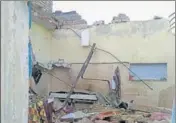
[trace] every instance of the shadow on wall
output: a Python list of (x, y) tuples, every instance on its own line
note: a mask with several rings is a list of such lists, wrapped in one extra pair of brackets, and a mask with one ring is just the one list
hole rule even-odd
[(159, 102), (158, 103), (159, 107), (173, 108), (172, 107), (173, 102), (173, 98), (175, 95), (175, 85), (173, 85), (169, 87), (168, 88), (161, 91), (159, 97)]

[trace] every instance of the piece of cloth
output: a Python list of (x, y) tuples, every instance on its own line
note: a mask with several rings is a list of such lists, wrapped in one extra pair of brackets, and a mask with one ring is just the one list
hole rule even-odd
[(41, 100), (36, 101), (38, 102), (30, 102), (29, 105), (28, 123), (48, 123), (48, 120), (47, 119), (45, 110), (43, 101)]
[(32, 77), (34, 78), (35, 84), (38, 84), (40, 79), (42, 75), (42, 73), (40, 69), (39, 69), (34, 65), (32, 69)]

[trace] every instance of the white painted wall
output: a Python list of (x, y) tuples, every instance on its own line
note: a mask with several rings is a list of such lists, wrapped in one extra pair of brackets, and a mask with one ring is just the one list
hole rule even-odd
[(2, 30), (1, 37), (1, 122), (4, 123), (27, 123), (28, 121), (28, 56), (27, 58), (28, 48), (28, 14), (27, 1), (21, 2), (23, 1), (1, 1), (1, 32)]

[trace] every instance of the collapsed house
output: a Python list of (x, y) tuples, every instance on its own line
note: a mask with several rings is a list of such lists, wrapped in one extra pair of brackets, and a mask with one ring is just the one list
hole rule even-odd
[[(174, 45), (174, 41), (169, 41), (174, 40), (174, 36), (168, 32), (169, 22), (163, 18), (158, 20), (154, 20), (133, 22), (112, 24), (91, 27), (84, 30), (75, 29), (76, 33), (70, 29), (60, 29), (49, 31), (38, 23), (33, 23), (31, 34), (31, 38), (37, 61), (47, 68), (52, 69), (50, 72), (61, 79), (65, 81), (66, 84), (48, 74), (44, 73), (37, 87), (40, 94), (48, 95), (50, 91), (64, 91), (69, 89), (68, 84), (72, 84), (87, 56), (90, 49), (88, 46), (95, 42), (98, 49), (99, 48), (108, 51), (117, 57), (121, 62), (118, 61), (110, 55), (99, 50), (96, 50), (85, 73), (86, 78), (90, 78), (103, 79), (111, 81), (115, 70), (118, 65), (121, 75), (121, 81), (122, 97), (126, 100), (134, 99), (138, 102), (136, 103), (154, 106), (171, 107), (172, 103), (173, 95), (168, 97), (163, 95), (173, 94), (174, 90)], [(96, 91), (103, 93), (108, 93), (108, 86), (107, 82), (86, 80), (80, 79), (76, 88), (78, 89)], [(142, 83), (139, 78), (144, 80), (147, 84), (153, 88), (153, 91)], [(123, 64), (124, 64), (140, 77), (136, 78)], [(52, 63), (59, 63), (60, 67), (51, 68)], [(88, 39), (82, 40), (81, 34), (86, 35)], [(157, 71), (162, 71), (158, 75)], [(169, 47), (171, 48), (165, 48), (165, 46)], [(84, 31), (84, 34), (80, 33)]]
[[(67, 93), (76, 80), (75, 92), (69, 98), (75, 101), (84, 103), (92, 101), (93, 102), (98, 100), (94, 94), (99, 93), (106, 95), (109, 91), (109, 86), (108, 82), (112, 82), (114, 73), (116, 68), (119, 68), (121, 82), (120, 87), (121, 99), (126, 102), (130, 102), (130, 100), (134, 100), (136, 104), (146, 110), (150, 109), (144, 106), (155, 107), (162, 107), (171, 108), (174, 95), (174, 52), (174, 36), (169, 31), (169, 21), (163, 18), (144, 21), (129, 21), (129, 18), (123, 21), (123, 17), (120, 22), (115, 22), (116, 18), (113, 19), (111, 24), (105, 24), (101, 22), (97, 23), (92, 26), (85, 26), (86, 22), (82, 21), (80, 16), (77, 16), (75, 11), (65, 13), (58, 11), (53, 16), (58, 16), (56, 20), (60, 18), (62, 23), (64, 21), (63, 17), (68, 19), (63, 24), (70, 22), (70, 26), (63, 25), (59, 23), (59, 27), (54, 30), (54, 28), (49, 30), (41, 25), (39, 21), (34, 21), (32, 29), (31, 36), (33, 47), (38, 64), (41, 69), (45, 69), (39, 83), (34, 87), (37, 93), (44, 96), (50, 96), (57, 98), (61, 101), (67, 100)], [(96, 43), (96, 48), (88, 64), (87, 68), (84, 72), (84, 76), (77, 80), (79, 74), (82, 66), (84, 66), (85, 61), (90, 51), (90, 46)], [(90, 100), (79, 100), (83, 97)], [(90, 96), (90, 92), (95, 93)], [(76, 20), (68, 21), (70, 19), (74, 19)], [(118, 16), (118, 20), (122, 15)], [(81, 21), (83, 25), (80, 26)], [(164, 46), (170, 47), (168, 49)]]
[[(86, 63), (88, 68), (84, 70), (84, 77), (89, 79), (80, 78), (75, 88), (77, 92), (87, 95), (91, 92), (94, 93), (101, 93), (103, 96), (109, 93), (109, 86), (107, 81), (101, 81), (106, 80), (112, 82), (115, 70), (119, 67), (120, 79), (120, 99), (127, 103), (133, 99), (138, 106), (138, 109), (142, 105), (160, 107), (166, 107), (171, 108), (173, 96), (174, 96), (174, 77), (175, 73), (174, 68), (174, 59), (175, 55), (174, 50), (174, 36), (168, 31), (169, 27), (169, 23), (166, 19), (161, 19), (145, 21), (118, 23), (106, 24), (91, 26), (88, 28), (59, 28), (62, 24), (58, 26), (58, 20), (49, 13), (41, 11), (37, 11), (35, 4), (33, 10), (33, 21), (30, 33), (33, 48), (36, 59), (41, 69), (45, 69), (42, 73), (41, 78), (37, 84), (33, 86), (38, 95), (43, 96), (49, 96), (50, 92), (56, 92), (61, 91), (65, 93), (69, 92), (72, 85), (78, 75), (82, 66)], [(5, 112), (3, 120), (10, 123), (15, 120), (17, 122), (25, 122), (27, 119), (27, 111), (26, 111), (28, 99), (26, 90), (28, 89), (27, 84), (27, 60), (20, 60), (25, 56), (23, 53), (27, 53), (27, 49), (28, 31), (28, 23), (27, 12), (26, 2), (22, 4), (17, 2), (11, 2), (11, 4), (4, 3), (3, 9), (5, 14), (5, 8), (11, 7), (11, 11), (6, 14), (10, 16), (15, 13), (12, 19), (8, 22), (6, 21), (8, 16), (3, 15), (5, 18), (2, 25), (6, 25), (11, 25), (7, 28), (12, 28), (8, 34), (11, 35), (13, 40), (8, 36), (3, 33), (2, 37), (3, 41), (9, 41), (10, 46), (4, 42), (3, 56), (6, 60), (3, 64), (3, 78), (7, 83), (3, 83), (3, 92), (9, 92), (8, 87), (13, 87), (12, 92), (6, 97), (3, 96), (4, 99), (2, 104), (4, 105), (3, 111)], [(110, 105), (106, 106), (92, 103), (93, 105), (83, 106), (84, 109), (77, 107), (80, 110), (86, 110), (87, 108), (88, 111), (81, 114), (81, 118), (95, 115), (97, 116), (90, 121), (91, 122), (97, 119), (102, 120), (111, 117), (115, 117), (119, 114), (125, 114), (127, 112), (118, 108), (114, 112), (114, 106)], [(96, 43), (96, 48), (89, 62), (84, 62), (90, 51), (90, 46)], [(150, 111), (151, 114), (139, 114), (146, 118), (159, 116), (165, 119), (168, 116), (161, 114), (153, 114), (154, 111)], [(61, 119), (77, 119), (67, 116), (65, 112)], [(90, 95), (91, 99), (100, 103), (100, 99), (94, 98), (95, 96)], [(13, 26), (19, 27), (18, 28), (19, 33), (14, 32)], [(27, 19), (22, 21), (16, 15), (17, 14)], [(24, 93), (19, 92), (19, 86), (23, 87)], [(13, 5), (19, 8), (23, 8), (23, 12), (17, 10)], [(16, 73), (15, 69), (17, 69), (25, 72)], [(125, 117), (120, 119), (120, 122), (124, 122)], [(40, 99), (50, 102), (54, 102), (47, 99)], [(19, 108), (21, 112), (17, 112), (15, 108)], [(137, 117), (136, 122), (142, 122)], [(15, 56), (10, 54), (17, 51)], [(13, 97), (17, 95), (20, 97), (14, 99)], [(69, 97), (69, 98), (74, 99), (74, 95)], [(45, 113), (42, 120), (46, 119)], [(20, 41), (17, 44), (12, 41), (16, 41)], [(158, 107), (155, 111), (161, 111)], [(11, 44), (16, 47), (12, 49)], [(23, 50), (21, 55), (17, 54)], [(149, 108), (142, 110), (149, 111)], [(23, 32), (23, 36), (18, 35)], [(20, 44), (25, 44), (25, 48)], [(10, 59), (12, 55), (15, 59)], [(26, 102), (21, 102), (21, 100), (26, 100)], [(3, 32), (6, 28), (3, 26)], [(88, 110), (88, 107), (89, 107), (93, 110)], [(70, 111), (64, 111), (69, 114)], [(78, 112), (73, 115), (79, 114), (81, 113)], [(24, 117), (22, 119), (18, 118), (22, 116)], [(15, 103), (19, 104), (14, 107)], [(17, 83), (9, 83), (13, 81)], [(87, 90), (89, 92), (82, 93)], [(63, 96), (60, 92), (59, 96)], [(43, 110), (43, 106), (39, 105)], [(96, 109), (96, 105), (98, 105), (98, 109)], [(12, 98), (12, 101), (7, 99)], [(55, 98), (59, 97), (57, 94)]]

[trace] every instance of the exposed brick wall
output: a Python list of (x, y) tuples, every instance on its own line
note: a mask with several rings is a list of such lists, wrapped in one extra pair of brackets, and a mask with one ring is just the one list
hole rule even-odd
[(80, 15), (75, 11), (64, 12), (60, 11), (55, 11), (54, 14), (55, 15), (57, 19), (61, 21), (61, 26), (63, 27), (67, 27), (80, 29), (87, 28), (87, 21), (83, 19), (82, 19), (81, 15)]
[(33, 1), (32, 3), (39, 6), (45, 11), (49, 13), (52, 13), (52, 9), (53, 3), (52, 1)]
[(117, 16), (114, 16), (112, 20), (112, 23), (118, 23), (125, 22), (129, 22), (130, 20), (130, 18), (125, 14), (121, 13)]

